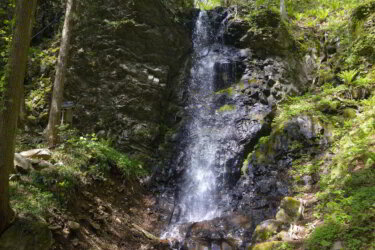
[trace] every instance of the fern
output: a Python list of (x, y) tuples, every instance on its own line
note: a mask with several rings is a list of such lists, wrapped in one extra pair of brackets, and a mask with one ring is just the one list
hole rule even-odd
[(347, 71), (343, 71), (340, 73), (338, 75), (343, 82), (348, 85), (350, 85), (354, 84), (354, 81), (353, 81), (357, 74), (358, 74), (358, 70), (345, 70)]

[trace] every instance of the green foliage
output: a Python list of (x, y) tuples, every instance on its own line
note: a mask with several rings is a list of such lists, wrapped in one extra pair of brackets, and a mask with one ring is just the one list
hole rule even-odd
[(109, 141), (98, 139), (95, 134), (83, 136), (78, 136), (77, 130), (69, 130), (65, 127), (62, 127), (61, 135), (67, 140), (53, 151), (51, 162), (56, 164), (54, 166), (38, 171), (33, 171), (18, 181), (12, 182), (10, 191), (12, 207), (18, 212), (30, 212), (39, 215), (44, 216), (50, 209), (55, 207), (60, 209), (66, 207), (75, 195), (77, 189), (84, 185), (106, 181), (111, 174), (122, 177), (130, 182), (138, 178), (147, 174), (147, 172), (139, 161), (133, 159), (111, 147)]
[(319, 250), (330, 249), (338, 235), (340, 231), (340, 226), (332, 222), (329, 222), (325, 224), (315, 229), (315, 230), (312, 234), (307, 242), (307, 248), (313, 250)]
[(110, 169), (111, 164), (118, 169), (124, 178), (134, 178), (145, 175), (147, 172), (139, 161), (133, 160), (110, 146), (110, 141), (101, 139), (100, 141), (94, 134), (83, 136), (77, 136), (77, 132), (73, 130), (63, 130), (61, 135), (67, 139), (66, 143), (62, 144), (59, 149), (62, 157), (65, 151), (74, 153), (74, 158), (64, 158), (74, 167), (81, 167), (89, 162), (93, 161), (96, 163), (89, 167), (89, 171), (96, 173), (102, 172), (107, 173)]
[(44, 191), (36, 186), (28, 183), (10, 182), (10, 187), (11, 207), (18, 213), (30, 213), (39, 216), (43, 216), (47, 214), (49, 209), (53, 209), (54, 207), (58, 207), (58, 203), (53, 194), (48, 191)]
[(162, 0), (163, 3), (171, 9), (176, 9), (183, 8), (181, 9), (188, 8), (193, 8), (194, 6), (194, 0)]
[[(5, 84), (5, 75), (6, 65), (8, 61), (8, 53), (10, 46), (12, 38), (12, 16), (13, 10), (15, 6), (14, 2), (6, 0), (0, 3), (0, 37), (0, 105), (2, 104), (3, 95)], [(0, 106), (0, 109), (4, 108)]]
[(350, 85), (354, 84), (354, 79), (358, 73), (358, 70), (345, 70), (347, 71), (343, 71), (338, 74), (338, 76), (342, 79), (345, 84)]
[(198, 0), (196, 1), (195, 2), (195, 6), (200, 9), (207, 10), (209, 10), (222, 5), (220, 0)]
[(276, 248), (276, 250), (291, 250), (295, 249), (290, 243), (286, 242), (282, 242), (281, 245)]
[(25, 101), (27, 110), (30, 118), (35, 117), (37, 122), (42, 125), (46, 124), (48, 120), (49, 100), (49, 95), (52, 90), (52, 80), (54, 76), (55, 72), (55, 67), (59, 50), (58, 43), (53, 43), (54, 40), (52, 40), (49, 48), (43, 49), (38, 48), (40, 47), (34, 47), (30, 48), (29, 55), (29, 59), (30, 57), (27, 73), (27, 78), (32, 80), (29, 84), (25, 85), (26, 99)]
[(372, 105), (375, 103), (375, 97), (373, 97), (362, 102), (364, 111), (354, 119), (353, 124), (357, 125), (346, 126), (342, 130), (340, 139), (334, 144), (331, 150), (335, 155), (328, 167), (330, 173), (322, 176), (319, 183), (321, 191), (318, 194), (319, 204), (316, 208), (316, 215), (325, 221), (324, 225), (316, 229), (312, 234), (308, 242), (309, 249), (328, 249), (336, 238), (343, 240), (346, 247), (345, 249), (368, 249), (373, 242), (372, 232), (375, 227), (374, 219), (375, 209), (375, 173), (374, 169), (375, 163), (374, 143), (375, 125), (375, 112)]

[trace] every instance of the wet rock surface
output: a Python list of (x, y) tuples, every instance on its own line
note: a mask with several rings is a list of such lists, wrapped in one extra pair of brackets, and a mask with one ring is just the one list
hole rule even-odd
[(251, 218), (245, 215), (238, 213), (233, 213), (229, 215), (216, 218), (211, 220), (192, 223), (188, 223), (179, 225), (179, 230), (183, 236), (183, 240), (178, 241), (177, 239), (168, 239), (171, 241), (175, 248), (184, 249), (201, 249), (198, 247), (206, 247), (216, 249), (225, 249), (229, 250), (236, 249), (243, 244), (242, 238), (244, 237), (253, 226)]

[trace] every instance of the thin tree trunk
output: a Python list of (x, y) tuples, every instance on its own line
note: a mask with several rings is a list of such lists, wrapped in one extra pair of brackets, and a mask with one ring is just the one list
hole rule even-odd
[(36, 4), (36, 0), (17, 0), (15, 14), (15, 28), (13, 36), (9, 59), (5, 75), (5, 91), (3, 94), (3, 101), (0, 113), (0, 233), (2, 233), (11, 223), (14, 218), (14, 213), (10, 207), (9, 200), (9, 175), (13, 167), (14, 154), (15, 148), (15, 136), (18, 117), (20, 110), (21, 86), (24, 80), (26, 68), (28, 51), (30, 43), (30, 27)]
[(285, 0), (280, 0), (280, 11), (281, 17), (283, 20), (287, 20), (287, 15), (285, 3)]
[(25, 95), (25, 88), (23, 83), (21, 84), (20, 97), (20, 109), (18, 121), (18, 126), (16, 127), (20, 128), (24, 127), (26, 118), (26, 112)]
[(51, 105), (49, 116), (49, 121), (46, 130), (46, 134), (49, 145), (51, 147), (55, 146), (58, 142), (58, 126), (60, 125), (61, 113), (61, 108), (63, 100), (64, 87), (66, 76), (68, 56), (69, 56), (69, 52), (71, 33), (73, 17), (73, 8), (74, 0), (67, 0), (66, 12), (62, 34), (61, 42), (55, 78), (53, 89)]

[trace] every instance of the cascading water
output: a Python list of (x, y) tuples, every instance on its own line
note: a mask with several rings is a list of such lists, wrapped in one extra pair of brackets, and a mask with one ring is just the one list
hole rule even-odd
[(210, 33), (209, 20), (206, 12), (202, 11), (199, 15), (193, 37), (194, 55), (194, 64), (191, 70), (191, 78), (189, 102), (188, 109), (192, 116), (192, 120), (189, 126), (189, 131), (193, 131), (193, 137), (185, 153), (189, 156), (186, 174), (184, 184), (184, 189), (182, 190), (180, 204), (181, 210), (180, 221), (187, 222), (193, 222), (211, 219), (219, 215), (217, 208), (215, 199), (216, 187), (216, 175), (213, 168), (215, 161), (215, 154), (217, 150), (217, 146), (212, 139), (212, 132), (206, 120), (213, 116), (209, 107), (210, 99), (210, 95), (213, 91), (214, 65), (217, 55), (211, 51), (211, 43), (212, 38)]
[(220, 149), (221, 139), (224, 138), (227, 132), (225, 128), (220, 128), (221, 120), (217, 119), (218, 113), (217, 109), (213, 104), (214, 92), (224, 84), (233, 83), (235, 76), (235, 69), (232, 68), (232, 64), (228, 63), (229, 54), (228, 49), (223, 45), (215, 34), (209, 14), (205, 11), (200, 11), (193, 34), (193, 64), (191, 69), (189, 85), (187, 89), (187, 104), (185, 110), (190, 119), (187, 128), (189, 135), (187, 139), (187, 145), (184, 151), (185, 159), (185, 169), (186, 169), (180, 189), (178, 202), (178, 216), (175, 215), (168, 230), (163, 234), (162, 238), (181, 238), (178, 232), (179, 225), (194, 222), (209, 220), (214, 218), (220, 216), (221, 212), (218, 206), (220, 198), (218, 187), (219, 183), (223, 183), (222, 176), (224, 179), (226, 170), (218, 168), (220, 157), (217, 156)]

